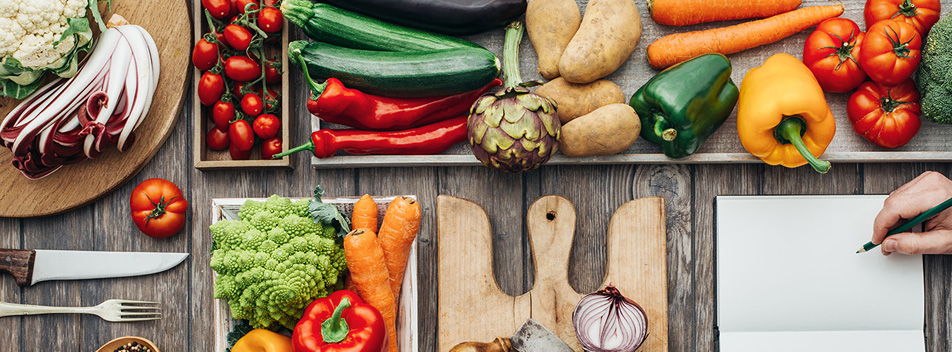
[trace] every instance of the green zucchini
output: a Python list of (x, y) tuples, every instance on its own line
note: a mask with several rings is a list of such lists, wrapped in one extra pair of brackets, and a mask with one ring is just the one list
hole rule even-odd
[(485, 49), (461, 48), (424, 52), (385, 52), (345, 48), (325, 43), (298, 41), (289, 44), (289, 56), (294, 63), (300, 65), (302, 61), (307, 65), (308, 72), (313, 79), (324, 80), (331, 77), (339, 79), (345, 86), (376, 95), (396, 97), (419, 97), (448, 95), (471, 91), (483, 87), (498, 76), (501, 64), (493, 53)]
[(282, 6), (283, 14), (291, 22), (302, 28), (307, 36), (315, 40), (347, 48), (371, 50), (408, 52), (441, 50), (466, 47), (477, 48), (483, 47), (469, 41), (449, 36), (427, 32), (389, 23), (341, 9), (324, 3), (312, 3), (308, 0), (285, 0)]

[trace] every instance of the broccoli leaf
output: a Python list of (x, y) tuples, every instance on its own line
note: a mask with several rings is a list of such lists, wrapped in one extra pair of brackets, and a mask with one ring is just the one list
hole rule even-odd
[(350, 232), (350, 224), (348, 219), (342, 215), (336, 206), (322, 202), (321, 198), (324, 194), (323, 190), (320, 186), (316, 186), (314, 193), (314, 199), (310, 200), (309, 209), (311, 216), (315, 223), (321, 222), (332, 225), (337, 232), (338, 236), (342, 237)]
[(34, 92), (42, 82), (42, 80), (38, 80), (28, 85), (22, 86), (10, 80), (6, 79), (0, 78), (0, 96), (10, 97), (16, 99), (21, 99), (25, 98)]
[(68, 27), (63, 33), (58, 40), (53, 42), (54, 48), (55, 48), (63, 41), (72, 36), (77, 35), (77, 44), (79, 41), (79, 35), (83, 34), (90, 31), (90, 27), (89, 22), (86, 18), (67, 18)]
[(230, 352), (235, 343), (240, 339), (253, 330), (253, 327), (249, 324), (247, 320), (237, 320), (234, 325), (231, 331), (226, 335), (226, 339), (227, 345), (226, 352)]
[(100, 32), (105, 32), (107, 29), (106, 25), (102, 18), (101, 14), (98, 7), (98, 2), (102, 1), (107, 3), (108, 9), (112, 10), (111, 9), (112, 3), (111, 5), (111, 0), (88, 0), (87, 6), (92, 14), (94, 19), (99, 26)]

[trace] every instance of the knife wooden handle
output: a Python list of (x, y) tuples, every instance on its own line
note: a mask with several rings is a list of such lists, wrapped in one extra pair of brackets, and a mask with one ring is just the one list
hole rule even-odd
[(32, 281), (32, 277), (36, 251), (32, 250), (0, 249), (0, 271), (4, 271), (13, 275), (17, 284), (22, 287), (29, 286)]

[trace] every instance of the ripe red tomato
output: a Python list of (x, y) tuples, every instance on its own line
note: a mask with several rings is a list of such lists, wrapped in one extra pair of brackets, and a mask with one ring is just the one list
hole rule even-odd
[(868, 140), (880, 146), (888, 148), (896, 148), (904, 145), (913, 138), (920, 129), (921, 121), (920, 96), (912, 79), (908, 79), (896, 86), (888, 86), (870, 81), (863, 84), (849, 98), (847, 108), (848, 116), (854, 130)]
[(912, 25), (894, 20), (882, 20), (873, 25), (866, 34), (861, 46), (859, 62), (861, 67), (872, 80), (888, 85), (896, 85), (906, 80), (918, 67), (921, 57), (921, 37)]
[(225, 62), (224, 71), (228, 78), (238, 81), (243, 82), (251, 81), (261, 76), (261, 68), (259, 64), (247, 56), (231, 56)]
[(941, 5), (939, 0), (868, 0), (864, 10), (864, 17), (867, 30), (880, 20), (891, 19), (911, 24), (917, 30), (921, 37), (924, 37), (935, 23), (939, 20)]
[(264, 103), (260, 96), (254, 93), (246, 93), (242, 98), (240, 104), (243, 112), (248, 115), (254, 117), (259, 115), (263, 112)]
[(271, 84), (279, 82), (282, 78), (281, 74), (277, 68), (266, 64), (265, 71), (265, 79), (266, 83)]
[(865, 35), (853, 21), (845, 18), (831, 18), (820, 23), (815, 30), (807, 39), (804, 46), (803, 61), (806, 66), (810, 68), (820, 85), (825, 91), (839, 93), (851, 91), (857, 87), (866, 79), (866, 75), (860, 67), (857, 61), (860, 54), (860, 46)]
[(276, 33), (282, 30), (284, 18), (282, 12), (278, 8), (272, 7), (265, 7), (258, 13), (258, 25), (265, 33)]
[(201, 71), (205, 71), (210, 69), (216, 65), (219, 59), (219, 53), (217, 45), (209, 42), (204, 39), (200, 39), (196, 44), (193, 50), (192, 59), (194, 66)]
[(238, 120), (229, 126), (229, 140), (231, 141), (231, 145), (239, 150), (245, 151), (249, 150), (253, 147), (255, 139), (254, 133), (250, 124), (245, 120)]
[(282, 152), (282, 141), (280, 137), (274, 137), (264, 141), (261, 148), (261, 153), (262, 159), (267, 160), (273, 159), (273, 155), (277, 154)]
[(201, 103), (206, 106), (211, 105), (220, 99), (222, 94), (224, 93), (224, 80), (220, 75), (209, 72), (205, 72), (201, 78), (198, 87), (198, 95)]
[(202, 0), (202, 4), (204, 8), (209, 10), (210, 14), (214, 17), (220, 19), (224, 18), (230, 15), (232, 11), (232, 3), (228, 0)]
[(153, 178), (144, 181), (135, 187), (130, 198), (131, 215), (135, 224), (142, 232), (151, 237), (158, 238), (166, 238), (175, 234), (183, 228), (186, 218), (185, 214), (188, 209), (188, 204), (181, 191), (174, 183), (163, 179)]
[(262, 98), (266, 104), (265, 104), (267, 109), (272, 109), (273, 104), (271, 100), (275, 101), (273, 102), (278, 102), (280, 98), (279, 94), (270, 86), (267, 89), (268, 93), (267, 96), (263, 95), (262, 94)]
[(216, 127), (223, 130), (227, 130), (232, 120), (234, 120), (236, 113), (234, 105), (231, 101), (227, 102), (217, 101), (212, 107), (211, 115)]
[(236, 3), (238, 10), (239, 14), (243, 14), (246, 12), (246, 5), (251, 4), (253, 5), (249, 8), (247, 8), (247, 10), (256, 10), (258, 7), (258, 1), (254, 0), (237, 0)]
[(279, 0), (265, 0), (261, 3), (265, 6), (269, 6), (273, 7), (278, 5)]
[(253, 123), (253, 130), (258, 137), (262, 139), (268, 139), (277, 136), (280, 129), (280, 120), (274, 114), (262, 114), (255, 119)]
[(245, 160), (249, 159), (251, 153), (250, 149), (248, 150), (241, 150), (236, 148), (236, 144), (232, 143), (229, 148), (230, 155), (233, 160)]
[(233, 48), (240, 51), (247, 50), (252, 40), (252, 34), (244, 27), (234, 24), (228, 24), (223, 30), (226, 43)]
[(219, 127), (214, 127), (207, 133), (206, 138), (206, 144), (210, 149), (215, 150), (223, 150), (228, 148), (230, 144), (229, 136), (227, 130), (228, 129), (223, 130), (218, 128)]

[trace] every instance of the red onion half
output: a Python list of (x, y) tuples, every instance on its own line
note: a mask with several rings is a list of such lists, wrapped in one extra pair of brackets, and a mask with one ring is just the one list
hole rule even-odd
[(611, 284), (604, 289), (584, 297), (579, 302), (573, 314), (573, 321), (576, 332), (576, 337), (585, 351), (594, 352), (633, 352), (639, 348), (647, 336), (647, 316), (643, 309), (636, 303), (626, 298)]

